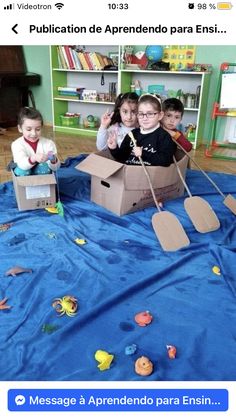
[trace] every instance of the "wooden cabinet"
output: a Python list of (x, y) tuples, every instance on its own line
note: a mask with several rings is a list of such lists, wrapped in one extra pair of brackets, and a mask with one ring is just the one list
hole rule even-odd
[(28, 73), (27, 70), (24, 56), (22, 46), (0, 46), (0, 127), (11, 127), (17, 125), (17, 118), (19, 111), (22, 106), (28, 106), (30, 96), (31, 102), (34, 102), (33, 96), (29, 86), (40, 85), (41, 81), (41, 78), (39, 74), (32, 73)]

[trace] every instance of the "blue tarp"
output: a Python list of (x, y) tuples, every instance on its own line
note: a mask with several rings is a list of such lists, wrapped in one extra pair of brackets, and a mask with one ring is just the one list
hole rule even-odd
[[(1, 353), (0, 362), (1, 380), (7, 381), (36, 380), (88, 380), (93, 381), (124, 380), (236, 380), (236, 256), (236, 231), (235, 216), (223, 205), (222, 198), (200, 172), (188, 170), (187, 181), (192, 193), (205, 198), (213, 207), (221, 222), (221, 228), (213, 233), (201, 234), (196, 232), (184, 209), (184, 197), (165, 203), (165, 208), (178, 216), (191, 242), (190, 246), (175, 252), (164, 252), (160, 246), (151, 224), (151, 217), (157, 211), (153, 206), (121, 218), (89, 201), (90, 177), (74, 168), (85, 157), (69, 158), (58, 173), (60, 195), (65, 211), (64, 217), (41, 210), (19, 212), (17, 208), (12, 183), (0, 184), (0, 224), (13, 223), (9, 229), (0, 233), (0, 301), (6, 297), (11, 308), (7, 310), (0, 310), (0, 347)], [(53, 300), (67, 295), (74, 296), (78, 301), (78, 311), (75, 317), (59, 316), (52, 305)], [(236, 194), (236, 177), (231, 175), (210, 173), (224, 193)], [(135, 360), (142, 355), (146, 356), (153, 362), (154, 370), (151, 376), (141, 377), (134, 372)], [(93, 354), (100, 349), (115, 355), (110, 369), (100, 372)], [(153, 322), (143, 328), (134, 321), (134, 316), (141, 311), (149, 311), (153, 317)], [(4, 275), (7, 270), (16, 265), (33, 269), (31, 273), (21, 273), (15, 277)], [(168, 359), (166, 345), (174, 345), (177, 349), (176, 359)], [(132, 355), (125, 355), (125, 347), (132, 344), (137, 344), (137, 352)], [(76, 238), (86, 239), (86, 244), (80, 245), (75, 243)], [(216, 275), (212, 270), (213, 266), (219, 266), (221, 275)]]

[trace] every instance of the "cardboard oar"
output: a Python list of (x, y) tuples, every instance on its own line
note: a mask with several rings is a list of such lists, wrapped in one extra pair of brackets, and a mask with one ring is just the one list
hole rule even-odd
[[(152, 225), (154, 230), (163, 250), (168, 251), (175, 251), (187, 246), (191, 243), (190, 242), (181, 224), (175, 215), (167, 211), (161, 210), (160, 206), (157, 201), (153, 187), (151, 181), (150, 176), (143, 161), (141, 157), (138, 158), (142, 166), (148, 181), (149, 185), (152, 195), (153, 199), (158, 210), (158, 213), (155, 213), (152, 217)], [(132, 132), (130, 132), (129, 135), (134, 145), (136, 146), (136, 141), (134, 137)]]
[(236, 199), (230, 194), (229, 194), (226, 196), (220, 189), (217, 185), (208, 175), (200, 166), (191, 156), (172, 136), (172, 139), (177, 145), (189, 158), (200, 171), (208, 180), (214, 187), (223, 198), (224, 199), (223, 203), (235, 216), (236, 214)]
[(190, 191), (181, 172), (175, 157), (173, 157), (178, 173), (183, 184), (189, 196), (189, 197), (184, 200), (184, 207), (196, 230), (201, 233), (204, 233), (217, 230), (220, 226), (219, 220), (212, 208), (207, 201), (202, 198), (198, 196), (192, 196)]

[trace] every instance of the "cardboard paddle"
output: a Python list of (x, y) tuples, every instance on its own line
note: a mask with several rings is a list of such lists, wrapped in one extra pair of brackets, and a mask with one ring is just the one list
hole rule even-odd
[(178, 173), (183, 184), (189, 196), (189, 197), (184, 200), (184, 205), (185, 209), (195, 228), (198, 232), (203, 233), (214, 231), (220, 228), (220, 223), (218, 218), (210, 205), (207, 201), (202, 198), (198, 196), (192, 196), (192, 195), (183, 177), (175, 157), (173, 157)]
[(172, 137), (172, 139), (176, 144), (189, 158), (200, 171), (208, 180), (214, 187), (223, 198), (224, 199), (223, 203), (235, 216), (236, 214), (236, 199), (230, 194), (229, 194), (226, 196), (220, 189), (217, 185), (208, 175), (199, 165), (183, 147)]
[[(175, 251), (187, 246), (191, 243), (190, 242), (181, 223), (179, 221), (176, 216), (168, 211), (161, 210), (160, 206), (157, 201), (153, 187), (151, 181), (150, 176), (143, 161), (141, 157), (138, 158), (142, 166), (148, 181), (149, 185), (152, 195), (153, 199), (158, 210), (158, 213), (155, 213), (152, 217), (152, 225), (156, 235), (164, 251)], [(130, 132), (129, 135), (135, 147), (136, 145), (136, 141), (134, 137), (132, 132)]]

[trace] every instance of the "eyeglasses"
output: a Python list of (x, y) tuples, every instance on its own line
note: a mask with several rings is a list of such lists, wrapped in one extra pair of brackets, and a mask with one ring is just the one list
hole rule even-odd
[(138, 118), (142, 119), (146, 116), (147, 119), (150, 119), (154, 118), (155, 115), (159, 113), (160, 112), (149, 112), (145, 113), (139, 112), (137, 114)]

